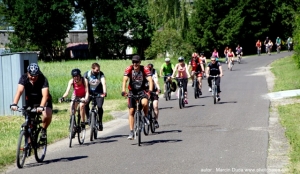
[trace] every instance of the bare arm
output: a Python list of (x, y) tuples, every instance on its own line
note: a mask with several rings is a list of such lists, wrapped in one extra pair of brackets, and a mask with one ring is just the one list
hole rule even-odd
[(87, 101), (89, 97), (89, 91), (88, 82), (86, 78), (84, 78), (85, 92), (86, 90), (85, 100)]
[[(186, 67), (186, 72), (189, 79), (191, 76), (188, 69)], [(187, 66), (187, 65), (186, 64), (186, 66)]]
[(71, 86), (73, 82), (73, 79), (69, 80), (67, 88), (65, 92), (62, 97), (64, 98), (68, 96)]
[(220, 76), (220, 77), (223, 76), (222, 66), (219, 66)]
[(123, 78), (122, 87), (122, 92), (125, 92), (126, 90), (126, 84), (128, 80), (128, 76), (124, 76)]
[(153, 74), (153, 79), (154, 83), (159, 91), (160, 89), (160, 87), (158, 81), (157, 72), (155, 72), (154, 76)]
[(49, 89), (47, 86), (46, 88), (42, 88), (42, 99), (40, 105), (41, 106), (45, 107), (48, 99), (49, 99)]
[(177, 63), (173, 71), (172, 77), (174, 77), (175, 74), (178, 66), (178, 65)]
[(18, 84), (17, 90), (13, 101), (13, 104), (18, 104), (18, 102), (25, 88), (23, 85)]
[(206, 71), (206, 75), (209, 75), (210, 68), (208, 67), (210, 66), (207, 66)]
[(149, 91), (153, 91), (153, 81), (151, 76), (148, 76), (147, 79), (149, 83)]

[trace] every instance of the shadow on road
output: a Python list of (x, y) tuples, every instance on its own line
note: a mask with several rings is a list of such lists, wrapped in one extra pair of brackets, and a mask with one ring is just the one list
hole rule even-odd
[(237, 103), (237, 101), (229, 101), (227, 102), (218, 102), (218, 104), (222, 104), (231, 103)]
[(184, 109), (185, 108), (189, 108), (199, 106), (206, 106), (204, 105), (185, 105)]
[(175, 133), (182, 132), (182, 130), (169, 130), (165, 131), (159, 131), (159, 132), (157, 131), (153, 134), (158, 134), (171, 133)]
[(67, 162), (83, 159), (89, 157), (87, 156), (76, 156), (72, 157), (67, 157), (55, 159), (50, 160), (46, 160), (41, 163), (30, 163), (23, 167), (26, 168), (29, 167), (27, 168), (34, 167), (44, 165), (52, 163), (61, 162)]
[(109, 143), (119, 141), (117, 140), (113, 140), (111, 139), (120, 138), (124, 138), (128, 136), (129, 135), (111, 135), (113, 136), (102, 137), (98, 138), (91, 142), (90, 140), (89, 142), (82, 144), (86, 146), (87, 146), (95, 144), (105, 143)]
[[(141, 146), (148, 146), (153, 145), (159, 143), (175, 143), (183, 141), (179, 139), (172, 139), (170, 140), (155, 140), (149, 141), (141, 142)], [(137, 145), (137, 143), (133, 144), (131, 145)]]
[(174, 107), (161, 107), (163, 108), (159, 108), (159, 110), (168, 109), (172, 109)]

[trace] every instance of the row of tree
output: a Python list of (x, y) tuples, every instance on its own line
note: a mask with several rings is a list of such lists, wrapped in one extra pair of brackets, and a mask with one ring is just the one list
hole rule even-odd
[(69, 30), (73, 28), (75, 19), (75, 13), (82, 13), (84, 17), (84, 29), (87, 29), (90, 57), (108, 58), (114, 54), (120, 58), (124, 57), (128, 46), (136, 48), (137, 53), (148, 58), (164, 57), (168, 53), (175, 56), (179, 55), (189, 57), (192, 52), (210, 52), (216, 47), (221, 53), (225, 46), (236, 48), (239, 43), (244, 49), (244, 53), (256, 53), (255, 42), (259, 39), (263, 41), (266, 36), (274, 40), (278, 36), (284, 39), (292, 35), (295, 25), (296, 12), (299, 5), (299, 0), (237, 0), (195, 0), (191, 1), (187, 0), (72, 0), (0, 0), (0, 25), (6, 28), (10, 26), (15, 30), (14, 35), (9, 37), (11, 42), (9, 46), (12, 51), (39, 50), (46, 55), (50, 55), (54, 59), (61, 56), (66, 45), (64, 41)]

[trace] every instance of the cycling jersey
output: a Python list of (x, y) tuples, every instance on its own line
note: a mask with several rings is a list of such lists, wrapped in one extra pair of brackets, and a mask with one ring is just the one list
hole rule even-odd
[[(154, 81), (158, 80), (157, 75), (156, 69), (152, 69), (151, 71), (153, 83), (153, 92), (156, 92), (158, 89), (155, 82)], [(146, 88), (149, 89), (149, 84), (147, 80), (146, 84)]]
[(219, 56), (218, 57), (218, 52), (213, 52), (212, 55), (212, 57), (218, 58)]
[(234, 56), (233, 52), (228, 52), (227, 56), (229, 57), (233, 57)]
[(178, 73), (176, 77), (181, 78), (187, 78), (187, 74), (186, 70), (187, 66), (185, 63), (183, 68), (180, 64), (177, 68), (178, 72)]
[(256, 47), (261, 47), (261, 42), (256, 42)]
[(73, 82), (73, 89), (74, 87), (73, 95), (75, 95), (77, 97), (81, 97), (79, 98), (84, 97), (85, 97), (86, 92), (85, 89), (84, 78), (81, 78), (82, 83), (80, 85), (74, 82), (74, 79)]
[(190, 63), (192, 67), (192, 71), (200, 72), (203, 70), (201, 68), (201, 64), (203, 64), (202, 60), (199, 58), (195, 58), (197, 59), (192, 58), (192, 61), (191, 59)]
[(241, 54), (242, 50), (242, 47), (238, 47), (236, 48), (237, 54)]
[(222, 65), (218, 62), (215, 63), (213, 64), (214, 63), (209, 63), (208, 66), (210, 69), (210, 73), (209, 74), (213, 76), (221, 74), (220, 73), (219, 67)]
[(140, 65), (140, 71), (138, 72), (134, 71), (133, 66), (132, 64), (125, 69), (124, 76), (128, 76), (130, 79), (128, 87), (129, 91), (131, 91), (135, 93), (141, 91), (146, 90), (146, 84), (147, 80), (146, 78), (152, 75), (148, 67), (143, 67), (145, 66)]
[(281, 44), (281, 39), (279, 38), (276, 39), (276, 44)]
[[(25, 95), (26, 105), (30, 106), (37, 105), (37, 104), (40, 105), (42, 98), (42, 89), (45, 88), (49, 88), (49, 84), (47, 78), (42, 74), (39, 75), (37, 80), (34, 84), (30, 83), (30, 81), (27, 74), (25, 74), (20, 77), (19, 82), (18, 84), (23, 85), (25, 90)], [(50, 103), (52, 108), (51, 97), (51, 96), (49, 93), (49, 97), (46, 106), (50, 106)]]
[(89, 90), (90, 92), (103, 93), (103, 87), (101, 81), (102, 78), (106, 78), (105, 77), (102, 71), (101, 71), (96, 75), (95, 76), (92, 72), (92, 70), (90, 70), (86, 72), (83, 76), (87, 79), (89, 87)]
[(168, 64), (164, 63), (163, 63), (161, 67), (161, 69), (163, 69), (164, 76), (168, 76), (166, 75), (171, 74), (173, 73), (174, 65), (171, 63)]

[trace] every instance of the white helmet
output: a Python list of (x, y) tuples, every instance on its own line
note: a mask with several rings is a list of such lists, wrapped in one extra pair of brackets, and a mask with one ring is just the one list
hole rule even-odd
[(178, 61), (183, 61), (184, 59), (181, 55), (178, 59)]
[(170, 58), (165, 58), (165, 61), (168, 62), (170, 61)]

